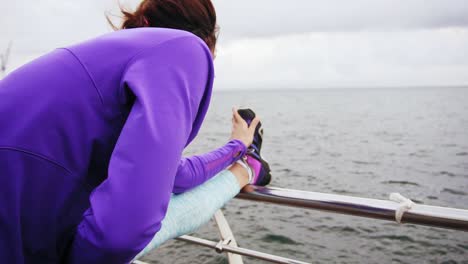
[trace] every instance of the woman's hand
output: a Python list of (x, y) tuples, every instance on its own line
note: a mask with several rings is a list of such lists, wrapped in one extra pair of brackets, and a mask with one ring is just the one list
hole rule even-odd
[(246, 122), (239, 114), (236, 108), (233, 108), (232, 127), (231, 140), (235, 139), (239, 140), (244, 143), (246, 147), (249, 147), (252, 143), (255, 130), (255, 129), (258, 124), (260, 120), (259, 120), (258, 116), (253, 119), (249, 127)]

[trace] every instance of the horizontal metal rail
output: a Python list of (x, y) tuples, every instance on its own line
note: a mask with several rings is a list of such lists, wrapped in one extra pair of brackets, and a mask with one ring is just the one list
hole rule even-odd
[[(385, 220), (396, 221), (395, 213), (401, 205), (392, 201), (364, 198), (341, 195), (302, 191), (271, 187), (265, 187), (248, 185), (235, 197), (246, 200), (258, 201), (309, 209), (314, 209), (331, 212)], [(468, 231), (468, 210), (434, 206), (418, 204), (414, 204), (411, 209), (404, 213), (401, 222), (459, 230)]]
[(223, 244), (222, 241), (216, 242), (200, 238), (184, 235), (175, 239), (178, 240), (183, 241), (214, 249), (219, 253), (228, 252), (238, 254), (255, 258), (267, 261), (274, 263), (289, 264), (310, 264), (310, 263), (294, 260), (274, 255), (235, 246), (231, 246), (226, 244)]
[[(205, 247), (215, 249), (216, 253), (221, 253), (226, 252), (240, 255), (247, 256), (271, 262), (271, 263), (288, 264), (311, 264), (309, 263), (291, 259), (278, 256), (257, 251), (239, 247), (231, 245), (222, 240), (219, 242), (212, 241), (187, 235), (184, 235), (174, 239)], [(133, 260), (131, 264), (150, 264), (143, 261), (137, 260)]]
[[(233, 245), (229, 245), (228, 241), (224, 241), (222, 240), (218, 242), (208, 240), (186, 235), (184, 235), (174, 239), (198, 245), (205, 247), (215, 249), (216, 253), (221, 253), (226, 252), (240, 255), (247, 256), (271, 262), (271, 263), (288, 264), (311, 264), (309, 263), (291, 259), (278, 256), (257, 251), (239, 247)], [(148, 264), (148, 263), (138, 260), (134, 260), (131, 264)]]

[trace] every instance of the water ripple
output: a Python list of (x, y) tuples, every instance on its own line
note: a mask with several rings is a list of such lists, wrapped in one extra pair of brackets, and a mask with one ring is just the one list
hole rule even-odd
[(444, 192), (456, 195), (467, 195), (467, 193), (463, 191), (455, 190), (449, 188), (445, 188), (441, 191)]
[(379, 163), (378, 162), (364, 161), (356, 160), (351, 161), (355, 164), (362, 165), (379, 165)]
[(277, 243), (281, 244), (298, 245), (302, 245), (302, 243), (297, 242), (290, 238), (282, 235), (272, 234), (267, 234), (262, 237), (261, 240), (268, 243)]
[(455, 177), (456, 175), (456, 174), (446, 171), (440, 171), (439, 174), (442, 175), (446, 176)]
[(369, 238), (373, 239), (382, 240), (380, 239), (391, 240), (396, 240), (405, 242), (409, 242), (414, 243), (415, 241), (415, 240), (408, 236), (404, 235), (379, 235), (377, 236), (369, 236)]
[(380, 183), (387, 184), (392, 184), (405, 185), (420, 186), (420, 185), (414, 182), (406, 181), (400, 181), (391, 180), (387, 181), (384, 181)]

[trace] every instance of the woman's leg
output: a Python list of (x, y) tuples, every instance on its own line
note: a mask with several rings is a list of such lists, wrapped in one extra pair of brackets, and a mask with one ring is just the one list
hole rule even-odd
[(238, 183), (241, 189), (249, 183), (249, 176), (247, 170), (240, 165), (236, 163), (234, 163), (228, 170), (235, 176)]
[(172, 196), (169, 203), (166, 215), (162, 223), (162, 227), (156, 234), (151, 242), (134, 258), (137, 259), (171, 239), (194, 231), (209, 221), (217, 210), (239, 193), (240, 189), (248, 183), (248, 173), (240, 164), (235, 164), (227, 170), (222, 171), (214, 177), (203, 184), (191, 190), (181, 194)]

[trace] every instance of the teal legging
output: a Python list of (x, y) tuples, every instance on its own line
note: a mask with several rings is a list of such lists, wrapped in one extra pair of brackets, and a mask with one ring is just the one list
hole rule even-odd
[(217, 210), (239, 193), (240, 187), (236, 178), (230, 171), (224, 170), (203, 184), (191, 190), (184, 193), (172, 196), (169, 203), (166, 215), (162, 223), (162, 227), (156, 234), (152, 240), (134, 259), (138, 259), (152, 250), (157, 248), (165, 242), (169, 240), (188, 233), (193, 232), (200, 227), (208, 222)]

